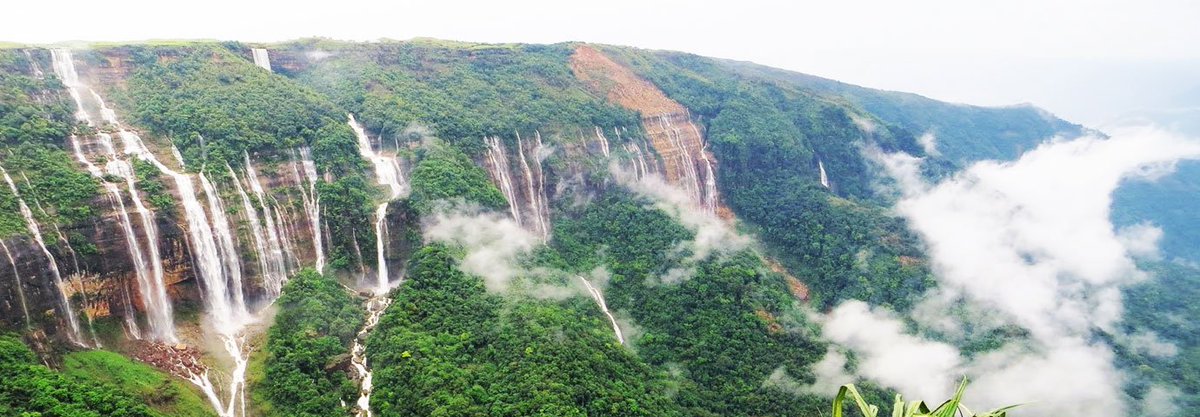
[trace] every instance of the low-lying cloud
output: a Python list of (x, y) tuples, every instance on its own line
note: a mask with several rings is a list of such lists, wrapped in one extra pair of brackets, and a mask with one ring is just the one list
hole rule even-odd
[[(1111, 138), (1085, 137), (1070, 141), (1056, 140), (1028, 152), (1014, 162), (980, 162), (940, 184), (926, 184), (919, 175), (920, 160), (904, 154), (874, 155), (903, 188), (903, 196), (895, 208), (927, 242), (940, 289), (928, 296), (944, 302), (921, 304), (912, 318), (937, 328), (954, 330), (944, 319), (955, 316), (944, 301), (960, 299), (1006, 323), (1027, 329), (1029, 337), (989, 352), (968, 356), (950, 345), (909, 334), (892, 312), (873, 310), (861, 302), (850, 301), (834, 309), (824, 321), (824, 332), (831, 340), (856, 352), (860, 359), (859, 374), (927, 401), (947, 398), (960, 375), (970, 375), (974, 382), (968, 394), (971, 405), (985, 408), (1024, 402), (1032, 415), (1083, 416), (1124, 416), (1128, 411), (1121, 387), (1126, 379), (1114, 366), (1112, 349), (1091, 337), (1096, 329), (1112, 332), (1123, 312), (1120, 287), (1147, 278), (1136, 266), (1132, 257), (1154, 256), (1161, 230), (1147, 224), (1116, 231), (1110, 220), (1111, 194), (1124, 180), (1152, 179), (1168, 172), (1177, 160), (1200, 158), (1200, 143), (1151, 128), (1118, 130)], [(1145, 334), (1117, 337), (1138, 348), (1159, 354), (1171, 354), (1171, 346)]]
[(702, 210), (687, 192), (680, 187), (667, 183), (662, 176), (655, 174), (645, 175), (640, 178), (634, 173), (623, 169), (614, 163), (609, 169), (616, 181), (635, 193), (654, 202), (654, 207), (664, 212), (694, 234), (693, 239), (682, 243), (677, 250), (682, 253), (688, 253), (681, 267), (670, 270), (661, 278), (663, 282), (673, 283), (688, 279), (694, 272), (695, 263), (714, 255), (730, 254), (749, 248), (753, 241), (750, 237), (738, 233), (727, 223), (715, 215)]

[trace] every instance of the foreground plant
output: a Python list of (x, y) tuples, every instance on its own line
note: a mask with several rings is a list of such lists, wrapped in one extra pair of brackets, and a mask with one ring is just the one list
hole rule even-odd
[[(924, 401), (913, 401), (906, 404), (903, 400), (901, 395), (897, 393), (891, 417), (952, 417), (961, 410), (963, 416), (984, 417), (1006, 417), (1008, 411), (1019, 405), (1007, 406), (979, 414), (972, 413), (961, 401), (968, 382), (964, 377), (953, 397), (931, 411)], [(848, 394), (855, 402), (864, 417), (877, 417), (879, 407), (867, 403), (853, 384), (846, 384), (841, 387), (833, 402), (833, 417), (842, 417), (845, 400)]]

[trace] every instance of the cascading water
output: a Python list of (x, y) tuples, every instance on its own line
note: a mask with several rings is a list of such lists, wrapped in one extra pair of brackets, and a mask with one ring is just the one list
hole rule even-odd
[(531, 170), (525, 154), (523, 142), (518, 132), (517, 137), (518, 146), (517, 147), (519, 159), (527, 188), (528, 204), (533, 220), (531, 225), (536, 233), (545, 240), (549, 238), (548, 206), (545, 201), (545, 195), (540, 161), (537, 156), (542, 147), (540, 133), (535, 133), (536, 144), (533, 150), (536, 170)]
[(398, 158), (393, 155), (388, 155), (375, 151), (367, 134), (364, 127), (357, 122), (353, 115), (349, 113), (348, 122), (357, 137), (359, 151), (363, 158), (372, 163), (379, 184), (387, 187), (389, 191), (387, 199), (376, 207), (375, 216), (376, 249), (377, 257), (376, 280), (376, 293), (381, 294), (388, 290), (390, 278), (388, 272), (385, 253), (388, 232), (386, 226), (386, 217), (387, 207), (390, 202), (406, 194), (408, 190), (408, 185), (402, 174)]
[(0, 166), (0, 171), (19, 205), (19, 209), (25, 221), (28, 230), (46, 258), (60, 297), (60, 303), (63, 308), (71, 332), (68, 336), (75, 343), (82, 345), (84, 340), (74, 310), (70, 304), (64, 288), (65, 285), (55, 259), (47, 248), (39, 227), (31, 211), (20, 194), (12, 179), (4, 168)]
[(610, 156), (610, 152), (609, 143), (607, 139), (600, 128), (601, 127), (595, 126), (595, 134), (600, 144), (600, 148), (603, 155), (606, 158)]
[[(222, 257), (227, 262), (222, 262), (224, 270), (230, 284), (230, 292), (234, 298), (234, 304), (245, 305), (242, 283), (242, 274), (240, 263), (236, 261), (239, 257), (225, 207), (215, 187), (202, 172), (198, 176), (205, 194), (214, 225), (213, 229), (217, 245)], [(180, 157), (180, 165), (183, 166), (182, 161)]]
[(579, 279), (585, 287), (588, 292), (595, 301), (600, 309), (608, 318), (613, 328), (615, 336), (621, 344), (625, 343), (623, 334), (614, 317), (609, 310), (601, 292), (591, 284), (588, 280), (579, 275)]
[[(116, 153), (111, 136), (107, 133), (97, 133), (96, 137), (103, 153), (100, 157), (107, 161), (103, 171), (84, 153), (79, 137), (73, 135), (69, 137), (75, 157), (93, 177), (99, 179), (108, 195), (108, 199), (118, 215), (137, 280), (151, 332), (154, 338), (168, 342), (176, 341), (172, 308), (166, 292), (162, 265), (158, 247), (157, 227), (153, 213), (144, 205), (135, 185), (136, 178), (129, 163)], [(76, 117), (90, 126), (96, 125), (85, 109), (81, 90), (88, 90), (90, 96), (96, 99), (104, 120), (109, 123), (116, 123), (115, 112), (108, 108), (95, 92), (79, 81), (70, 52), (66, 50), (53, 50), (52, 55), (55, 72), (64, 83), (76, 104)], [(118, 185), (109, 181), (110, 177), (122, 178), (126, 186), (130, 200), (139, 216), (145, 237), (140, 243)]]
[(370, 398), (373, 387), (373, 376), (368, 363), (365, 346), (363, 342), (378, 323), (382, 315), (392, 300), (379, 294), (367, 300), (366, 304), (368, 315), (364, 325), (354, 340), (351, 350), (352, 358), (351, 362), (360, 380), (360, 395), (356, 403), (357, 409), (355, 413), (356, 417), (373, 417), (370, 408)]
[(268, 72), (272, 72), (272, 70), (269, 58), (269, 54), (266, 49), (258, 48), (252, 48), (252, 55), (254, 64), (268, 71)]
[[(247, 153), (244, 157), (246, 176), (246, 180), (255, 196), (263, 212), (262, 223), (265, 227), (266, 234), (264, 244), (265, 252), (259, 252), (260, 264), (264, 268), (261, 272), (268, 297), (272, 299), (279, 295), (289, 272), (285, 258), (285, 253), (280, 238), (280, 234), (277, 219), (273, 212), (272, 207), (260, 182), (256, 171)], [(264, 238), (259, 230), (255, 235), (256, 240)], [(248, 210), (253, 211), (252, 207), (247, 206)]]
[(705, 179), (704, 198), (702, 206), (709, 213), (715, 213), (717, 205), (718, 195), (715, 173), (710, 159), (707, 154), (707, 150), (702, 148), (700, 155), (705, 167)]
[[(209, 378), (207, 370), (198, 375), (191, 375), (188, 379), (202, 390), (222, 417), (245, 416), (245, 374), (248, 361), (242, 330), (255, 319), (247, 309), (241, 294), (232, 294), (230, 288), (241, 288), (241, 283), (232, 283), (225, 264), (239, 260), (223, 258), (215, 235), (227, 233), (232, 234), (227, 223), (210, 222), (203, 206), (199, 203), (191, 177), (175, 171), (158, 160), (156, 156), (147, 149), (139, 136), (132, 132), (121, 129), (118, 133), (122, 140), (126, 153), (134, 155), (152, 164), (160, 171), (174, 180), (187, 223), (194, 263), (203, 286), (210, 321), (234, 364), (230, 377), (227, 402), (223, 402)], [(214, 233), (214, 229), (225, 229)]]
[(24, 316), (27, 329), (32, 326), (31, 317), (28, 308), (22, 280), (19, 271), (9, 250), (7, 245), (0, 239), (0, 249), (2, 249), (13, 271), (15, 282), (15, 287)]
[(683, 185), (695, 203), (702, 204), (701, 187), (693, 158), (688, 149), (683, 142), (679, 128), (674, 126), (669, 115), (662, 115), (659, 119), (663, 129), (666, 133), (671, 144), (678, 151), (679, 165), (682, 169), (681, 173)]
[(26, 58), (30, 63), (33, 76), (38, 79), (43, 79), (44, 74), (39, 64), (36, 59), (34, 59), (28, 49), (24, 49), (23, 52)]
[[(317, 190), (318, 177), (315, 165), (312, 159), (310, 148), (304, 147), (299, 150), (301, 158), (304, 175), (308, 183), (308, 192), (301, 192), (304, 207), (307, 214), (312, 235), (316, 262), (316, 269), (322, 273), (325, 263), (320, 215), (320, 202)], [(297, 174), (297, 185), (301, 183)]]
[(830, 182), (825, 169), (822, 161), (818, 160), (819, 178), (821, 185), (828, 189), (830, 188)]
[(509, 205), (510, 213), (517, 224), (522, 226), (522, 220), (517, 205), (517, 200), (513, 186), (508, 171), (509, 164), (505, 149), (503, 145), (498, 137), (489, 137), (484, 139), (488, 147), (487, 153), (489, 173), (504, 195)]

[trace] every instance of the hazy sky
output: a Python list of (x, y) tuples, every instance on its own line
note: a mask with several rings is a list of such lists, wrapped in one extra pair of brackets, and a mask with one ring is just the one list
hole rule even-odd
[(1032, 102), (1071, 120), (1098, 126), (1130, 111), (1164, 107), (1200, 107), (1200, 0), (1007, 0), (1003, 1), (941, 0), (874, 1), (859, 0), (791, 1), (748, 0), (721, 2), (669, 0), (537, 1), (404, 1), (326, 0), (322, 2), (225, 0), (178, 2), (155, 0), (63, 1), (39, 0), (9, 0), (1, 8), (9, 18), (0, 27), (0, 40), (41, 43), (69, 40), (137, 40), (153, 38), (197, 38), (272, 41), (314, 36), (351, 40), (404, 39), (419, 36), (471, 41), (548, 43), (575, 40), (677, 50), (718, 57), (747, 60), (872, 87), (915, 92), (943, 100), (986, 105)]

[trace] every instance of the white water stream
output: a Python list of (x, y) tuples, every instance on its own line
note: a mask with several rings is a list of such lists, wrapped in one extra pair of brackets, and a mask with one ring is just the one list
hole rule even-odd
[(408, 193), (408, 184), (403, 175), (398, 158), (394, 155), (388, 155), (374, 149), (364, 127), (350, 114), (348, 118), (348, 122), (356, 136), (360, 153), (362, 157), (372, 163), (378, 183), (388, 188), (389, 192), (386, 200), (376, 206), (375, 214), (376, 252), (377, 257), (376, 274), (376, 294), (382, 294), (388, 292), (390, 279), (385, 253), (388, 239), (388, 233), (386, 225), (386, 217), (387, 207), (390, 202)]
[(252, 54), (253, 60), (256, 65), (268, 71), (268, 72), (272, 72), (268, 51), (266, 49), (258, 48), (252, 48)]
[(69, 337), (74, 343), (84, 345), (83, 338), (80, 327), (73, 308), (70, 303), (66, 294), (62, 277), (55, 258), (47, 248), (39, 227), (30, 209), (21, 196), (12, 179), (4, 168), (0, 166), (0, 172), (19, 204), (19, 209), (25, 221), (28, 230), (46, 258), (55, 283), (62, 307), (67, 316), (66, 318), (70, 331)]
[(615, 336), (619, 342), (619, 343), (624, 344), (625, 342), (623, 334), (614, 317), (609, 310), (601, 292), (591, 284), (588, 280), (581, 276), (578, 277), (583, 284), (593, 299), (594, 299), (601, 310), (608, 318), (612, 326)]

